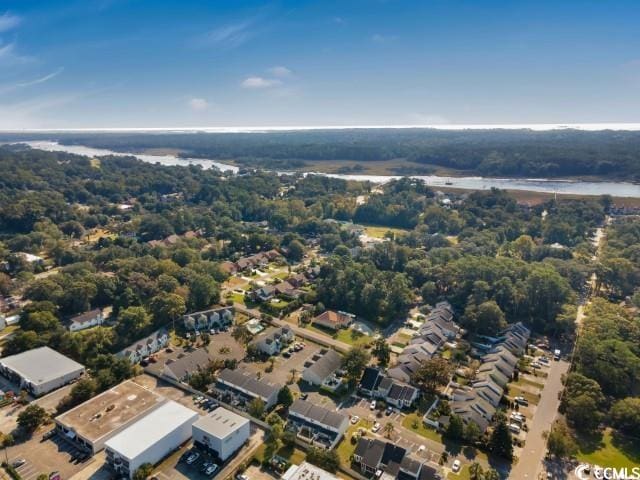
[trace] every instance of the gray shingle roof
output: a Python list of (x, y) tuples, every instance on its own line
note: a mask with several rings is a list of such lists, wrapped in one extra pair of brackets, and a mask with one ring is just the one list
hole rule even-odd
[(325, 354), (312, 365), (306, 369), (317, 375), (319, 378), (324, 379), (339, 369), (342, 363), (342, 357), (336, 351), (329, 349)]
[(320, 424), (329, 426), (336, 430), (343, 424), (347, 417), (345, 416), (303, 400), (298, 399), (289, 407), (289, 415), (300, 416), (311, 419)]

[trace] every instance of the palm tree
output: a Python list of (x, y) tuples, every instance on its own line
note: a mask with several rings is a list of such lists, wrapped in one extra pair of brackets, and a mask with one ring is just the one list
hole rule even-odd
[(483, 478), (483, 470), (480, 464), (476, 462), (474, 462), (470, 465), (469, 470), (470, 480), (482, 480)]
[(290, 383), (291, 384), (295, 383), (297, 375), (297, 370), (294, 368), (293, 367), (290, 371), (291, 376)]
[(7, 447), (12, 446), (14, 443), (14, 439), (12, 435), (8, 434), (0, 433), (0, 444), (4, 450), (6, 463), (8, 464), (8, 458)]
[(385, 434), (386, 437), (390, 439), (395, 430), (395, 429), (394, 425), (390, 422), (388, 422), (385, 426), (383, 430)]

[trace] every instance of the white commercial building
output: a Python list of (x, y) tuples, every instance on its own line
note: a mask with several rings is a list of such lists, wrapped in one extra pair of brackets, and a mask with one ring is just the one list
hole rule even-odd
[(193, 424), (199, 417), (198, 413), (174, 401), (168, 401), (106, 442), (106, 450), (107, 462), (118, 474), (132, 478), (137, 469), (143, 464), (148, 463), (154, 465), (179, 447), (191, 437)]
[(193, 424), (192, 430), (194, 443), (201, 448), (209, 451), (214, 454), (220, 459), (224, 461), (236, 452), (248, 439), (250, 435), (250, 421), (246, 418), (224, 408), (220, 407), (207, 416), (203, 416)]
[(58, 388), (80, 377), (85, 372), (85, 367), (71, 359), (48, 347), (41, 347), (0, 359), (0, 373), (11, 381), (16, 383), (23, 389), (35, 396), (40, 396)]
[(318, 467), (307, 462), (303, 462), (301, 465), (293, 465), (281, 476), (282, 480), (338, 480), (340, 478)]

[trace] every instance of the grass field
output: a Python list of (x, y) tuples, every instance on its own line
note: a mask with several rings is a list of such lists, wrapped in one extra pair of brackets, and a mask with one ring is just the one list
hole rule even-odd
[(530, 404), (537, 405), (540, 399), (538, 395), (533, 394), (520, 388), (515, 384), (510, 384), (508, 390), (508, 395), (512, 398), (517, 396), (521, 396), (525, 398)]
[(357, 432), (358, 428), (363, 428), (368, 431), (372, 427), (373, 423), (365, 419), (360, 419), (356, 425), (350, 425), (346, 432), (342, 441), (338, 445), (336, 449), (342, 465), (349, 466), (351, 462), (351, 457), (357, 445), (351, 443), (351, 437)]
[[(402, 423), (403, 427), (416, 433), (426, 438), (433, 440), (437, 442), (442, 443), (442, 435), (433, 429), (426, 426), (424, 424), (421, 417), (417, 413), (413, 413), (408, 415), (404, 418)], [(418, 428), (414, 428), (416, 424)]]
[(404, 235), (408, 233), (408, 230), (404, 229), (388, 227), (374, 226), (365, 226), (365, 234), (370, 237), (377, 238), (385, 238), (385, 234), (388, 232), (392, 232), (396, 236)]
[[(300, 449), (294, 447), (286, 446), (282, 446), (275, 454), (285, 459), (289, 462), (293, 464), (299, 464), (303, 462), (307, 455)], [(266, 449), (266, 445), (262, 444), (255, 452), (254, 457), (261, 463), (264, 459)]]
[(614, 467), (619, 468), (626, 467), (630, 468), (635, 467), (640, 467), (640, 443), (637, 439), (633, 439), (615, 436), (611, 430), (607, 429), (601, 436), (588, 438), (583, 437), (579, 437), (577, 442), (579, 451), (576, 456), (579, 461), (597, 465), (604, 467)]
[(347, 344), (355, 346), (363, 346), (372, 342), (373, 340), (370, 336), (362, 335), (355, 331), (350, 329), (342, 329), (337, 332), (334, 332), (330, 330), (321, 328), (314, 325), (308, 324), (306, 328), (317, 332), (335, 339)]

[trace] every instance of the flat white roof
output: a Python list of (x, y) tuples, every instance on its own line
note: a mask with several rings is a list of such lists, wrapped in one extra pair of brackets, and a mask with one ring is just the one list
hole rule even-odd
[(282, 476), (282, 480), (339, 480), (339, 478), (332, 474), (307, 462), (304, 462), (299, 465), (292, 465)]
[(170, 400), (159, 407), (106, 442), (105, 446), (129, 460), (133, 459), (181, 426), (188, 422), (192, 423), (198, 418), (198, 413), (174, 401)]
[(60, 378), (73, 373), (83, 371), (85, 367), (79, 363), (69, 358), (50, 348), (45, 346), (0, 359), (0, 365), (4, 366), (21, 376), (24, 379), (35, 385), (43, 384), (55, 379)]
[(200, 417), (194, 424), (194, 426), (206, 432), (212, 436), (219, 438), (225, 438), (232, 433), (246, 424), (250, 423), (249, 419), (235, 413), (222, 407), (218, 407), (209, 415)]

